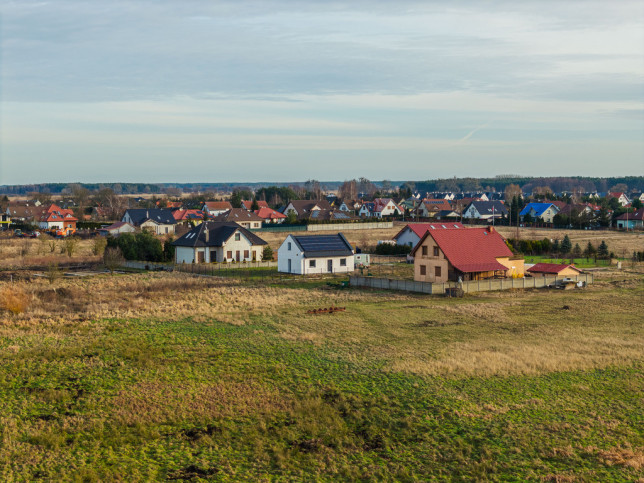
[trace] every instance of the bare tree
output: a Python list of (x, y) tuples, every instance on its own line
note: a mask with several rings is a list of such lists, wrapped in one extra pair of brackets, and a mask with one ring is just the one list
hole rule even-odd
[(116, 247), (110, 247), (105, 250), (103, 257), (104, 265), (110, 272), (113, 276), (114, 271), (122, 265), (124, 261), (120, 248)]
[(521, 187), (515, 184), (509, 184), (505, 187), (504, 194), (504, 198), (507, 204), (511, 203), (514, 197), (517, 196), (517, 197), (522, 196), (522, 192)]

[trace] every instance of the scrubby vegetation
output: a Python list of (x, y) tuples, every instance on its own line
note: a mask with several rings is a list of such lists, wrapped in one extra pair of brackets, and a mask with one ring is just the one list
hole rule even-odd
[[(490, 293), (458, 299), (336, 289), (304, 282), (271, 286), (183, 274), (136, 274), (58, 281), (52, 286), (45, 280), (4, 285), (31, 302), (19, 313), (3, 312), (0, 321), (0, 471), (1, 480), (253, 480), (455, 480), (636, 481), (644, 468), (644, 428), (640, 414), (644, 389), (644, 331), (640, 321), (644, 306), (642, 273), (606, 272), (597, 284), (578, 292), (542, 291)], [(331, 315), (307, 314), (308, 308), (343, 306), (347, 310)]]

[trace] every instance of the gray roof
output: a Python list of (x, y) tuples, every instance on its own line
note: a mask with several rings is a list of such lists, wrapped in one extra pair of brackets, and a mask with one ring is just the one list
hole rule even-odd
[[(233, 222), (204, 222), (191, 230), (172, 243), (174, 246), (195, 247), (220, 247), (237, 231), (241, 232), (250, 241), (252, 245), (267, 245), (267, 242), (243, 227)], [(206, 229), (208, 232), (208, 241), (206, 241)]]
[(478, 212), (482, 215), (507, 215), (508, 212), (504, 204), (499, 201), (472, 201), (469, 206), (475, 205), (474, 206)]
[(148, 219), (160, 224), (174, 224), (177, 222), (174, 218), (172, 210), (168, 209), (129, 209), (124, 213), (129, 215), (134, 225), (139, 226)]
[(308, 258), (312, 258), (334, 256), (346, 256), (353, 255), (353, 250), (351, 245), (346, 239), (342, 233), (332, 235), (317, 235), (299, 236), (291, 235), (300, 249), (303, 253), (303, 257)]

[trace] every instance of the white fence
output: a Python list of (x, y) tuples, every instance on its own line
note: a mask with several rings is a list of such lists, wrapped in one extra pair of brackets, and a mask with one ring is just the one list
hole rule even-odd
[(492, 279), (459, 283), (455, 282), (442, 283), (420, 282), (409, 280), (403, 280), (354, 276), (350, 277), (350, 285), (352, 286), (378, 289), (406, 291), (430, 294), (444, 294), (449, 288), (460, 288), (466, 293), (512, 289), (519, 289), (540, 288), (563, 281), (564, 279), (591, 284), (594, 280), (593, 273), (588, 273), (572, 277), (550, 276), (527, 277), (514, 279)]
[(182, 264), (138, 261), (125, 261), (123, 266), (136, 269), (155, 270), (180, 271), (194, 273), (210, 273), (218, 271), (255, 268), (270, 268), (277, 267), (277, 261), (252, 261), (246, 262), (224, 263), (196, 264)]

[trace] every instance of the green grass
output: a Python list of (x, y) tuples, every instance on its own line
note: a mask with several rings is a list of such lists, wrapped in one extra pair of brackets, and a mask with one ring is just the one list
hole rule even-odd
[[(3, 331), (0, 338), (0, 480), (23, 480), (144, 481), (170, 479), (233, 480), (358, 480), (362, 481), (475, 480), (553, 480), (571, 477), (584, 481), (635, 481), (641, 474), (644, 443), (644, 362), (638, 356), (601, 363), (598, 346), (608, 351), (611, 337), (622, 337), (626, 349), (642, 348), (641, 308), (644, 292), (641, 280), (627, 286), (611, 286), (572, 293), (535, 292), (505, 298), (494, 295), (459, 300), (409, 296), (395, 300), (383, 293), (347, 302), (347, 312), (328, 316), (308, 316), (302, 307), (288, 307), (270, 314), (253, 314), (244, 326), (218, 322), (216, 313), (208, 320), (105, 319), (83, 328), (66, 325), (51, 329)], [(501, 354), (520, 343), (531, 347), (546, 346), (547, 357), (564, 357), (565, 353), (597, 350), (598, 366), (580, 358), (580, 369), (515, 371), (511, 360), (506, 369), (485, 373), (478, 370), (446, 372), (421, 366), (447, 357), (446, 350), (460, 344)], [(564, 302), (573, 310), (561, 311)], [(557, 341), (565, 345), (558, 354)]]
[[(555, 258), (544, 256), (539, 256), (525, 255), (525, 263), (543, 263), (566, 264), (570, 263), (571, 258), (567, 257), (563, 258)], [(605, 267), (610, 266), (610, 260), (598, 260), (582, 258), (574, 258), (573, 262), (577, 268), (586, 268)]]

